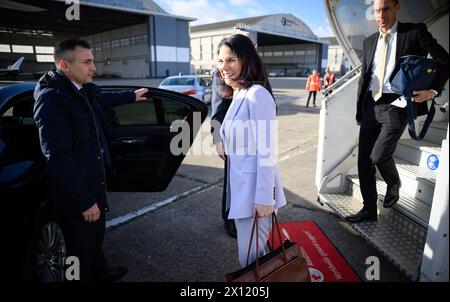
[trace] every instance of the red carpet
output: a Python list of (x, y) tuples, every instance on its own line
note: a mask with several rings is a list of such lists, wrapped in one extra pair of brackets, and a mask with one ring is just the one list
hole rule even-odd
[[(317, 225), (310, 220), (305, 222), (301, 222), (279, 223), (280, 229), (283, 239), (288, 238), (292, 242), (297, 243), (300, 247), (302, 253), (308, 264), (312, 282), (358, 282), (361, 280), (358, 276)], [(280, 246), (277, 234), (275, 242), (275, 248)], [(269, 242), (271, 245), (272, 234), (270, 234)]]

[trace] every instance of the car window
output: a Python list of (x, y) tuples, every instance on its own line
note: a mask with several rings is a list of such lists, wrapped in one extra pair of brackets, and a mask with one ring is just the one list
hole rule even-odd
[(156, 115), (155, 107), (153, 99), (149, 99), (148, 101), (143, 102), (139, 102), (131, 104), (122, 105), (114, 108), (108, 111), (107, 116), (107, 123), (109, 127), (129, 126), (136, 125), (157, 125), (158, 123)]
[(207, 86), (205, 81), (201, 78), (199, 78), (199, 85), (202, 86)]
[(194, 78), (181, 77), (179, 78), (175, 78), (167, 79), (160, 85), (171, 86), (193, 86), (194, 84)]
[(160, 97), (150, 97), (146, 101), (123, 105), (110, 109), (107, 114), (107, 121), (108, 127), (132, 126), (169, 125), (176, 120), (185, 120), (191, 112), (188, 106), (183, 103), (166, 98)]
[(32, 161), (42, 160), (42, 155), (40, 147), (38, 131), (33, 118), (33, 110), (34, 100), (32, 95), (27, 95), (14, 101), (11, 107), (7, 108), (5, 112), (0, 117), (0, 138), (8, 150), (14, 150), (14, 161), (18, 162), (26, 160), (34, 160)]
[(175, 121), (178, 120), (185, 120), (191, 112), (188, 106), (184, 104), (167, 99), (162, 103), (162, 105), (164, 113), (164, 119), (163, 123), (166, 124), (170, 124)]

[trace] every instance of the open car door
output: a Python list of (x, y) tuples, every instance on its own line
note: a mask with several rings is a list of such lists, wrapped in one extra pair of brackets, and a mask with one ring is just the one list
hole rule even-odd
[[(165, 190), (169, 184), (183, 160), (208, 112), (207, 107), (200, 101), (189, 96), (169, 91), (149, 87), (148, 100), (115, 107), (106, 112), (106, 117), (111, 154), (114, 170), (107, 173), (107, 190), (113, 192), (152, 192)], [(102, 91), (135, 90), (141, 87), (102, 87)], [(183, 143), (179, 139), (183, 130)], [(183, 147), (183, 153), (177, 148)], [(184, 127), (177, 127), (182, 123)], [(172, 141), (176, 136), (176, 142)]]

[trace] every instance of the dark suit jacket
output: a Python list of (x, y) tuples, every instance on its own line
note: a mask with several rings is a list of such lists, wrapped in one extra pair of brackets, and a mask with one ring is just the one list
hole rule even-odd
[[(445, 49), (438, 43), (428, 31), (425, 24), (402, 23), (398, 22), (397, 37), (396, 62), (401, 56), (412, 55), (417, 55), (425, 57), (430, 54), (434, 60), (441, 65), (438, 71), (435, 81), (430, 89), (436, 90), (440, 95), (448, 79), (449, 75), (448, 69), (449, 55)], [(372, 73), (372, 66), (376, 49), (379, 33), (377, 32), (364, 40), (364, 56), (362, 64), (361, 76), (359, 80), (356, 118), (358, 122), (362, 121), (364, 106), (364, 102), (371, 98), (368, 94)], [(428, 108), (426, 102), (419, 104), (414, 104), (416, 116), (424, 115), (428, 112)], [(391, 80), (396, 75), (392, 74)]]
[(220, 96), (220, 86), (218, 78), (218, 71), (216, 68), (212, 74), (212, 94), (211, 105), (212, 109), (211, 126), (211, 133), (213, 136), (213, 142), (217, 143), (222, 141), (220, 134), (220, 126), (222, 123), (230, 105), (232, 100), (232, 98), (227, 99)]
[[(92, 83), (82, 85), (87, 94), (85, 97), (61, 71), (45, 73), (36, 86), (35, 93), (34, 118), (39, 131), (42, 152), (46, 158), (47, 171), (53, 195), (55, 208), (66, 213), (79, 215), (96, 203), (101, 211), (107, 209), (105, 182), (105, 177), (100, 147), (107, 148), (107, 146), (100, 146), (98, 138), (102, 129), (97, 129), (93, 114), (97, 115), (98, 120), (102, 120), (100, 116), (110, 108), (135, 101), (135, 95), (133, 91), (128, 91), (113, 93), (101, 92), (99, 87)], [(92, 101), (93, 112), (90, 112), (87, 98)]]

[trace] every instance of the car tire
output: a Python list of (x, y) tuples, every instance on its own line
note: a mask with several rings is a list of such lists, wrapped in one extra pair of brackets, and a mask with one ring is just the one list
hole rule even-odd
[(67, 256), (66, 245), (60, 224), (52, 213), (49, 206), (38, 210), (32, 232), (25, 253), (26, 257), (25, 262), (27, 264), (24, 270), (24, 279), (28, 281), (47, 282), (63, 282), (65, 279), (65, 261)]

